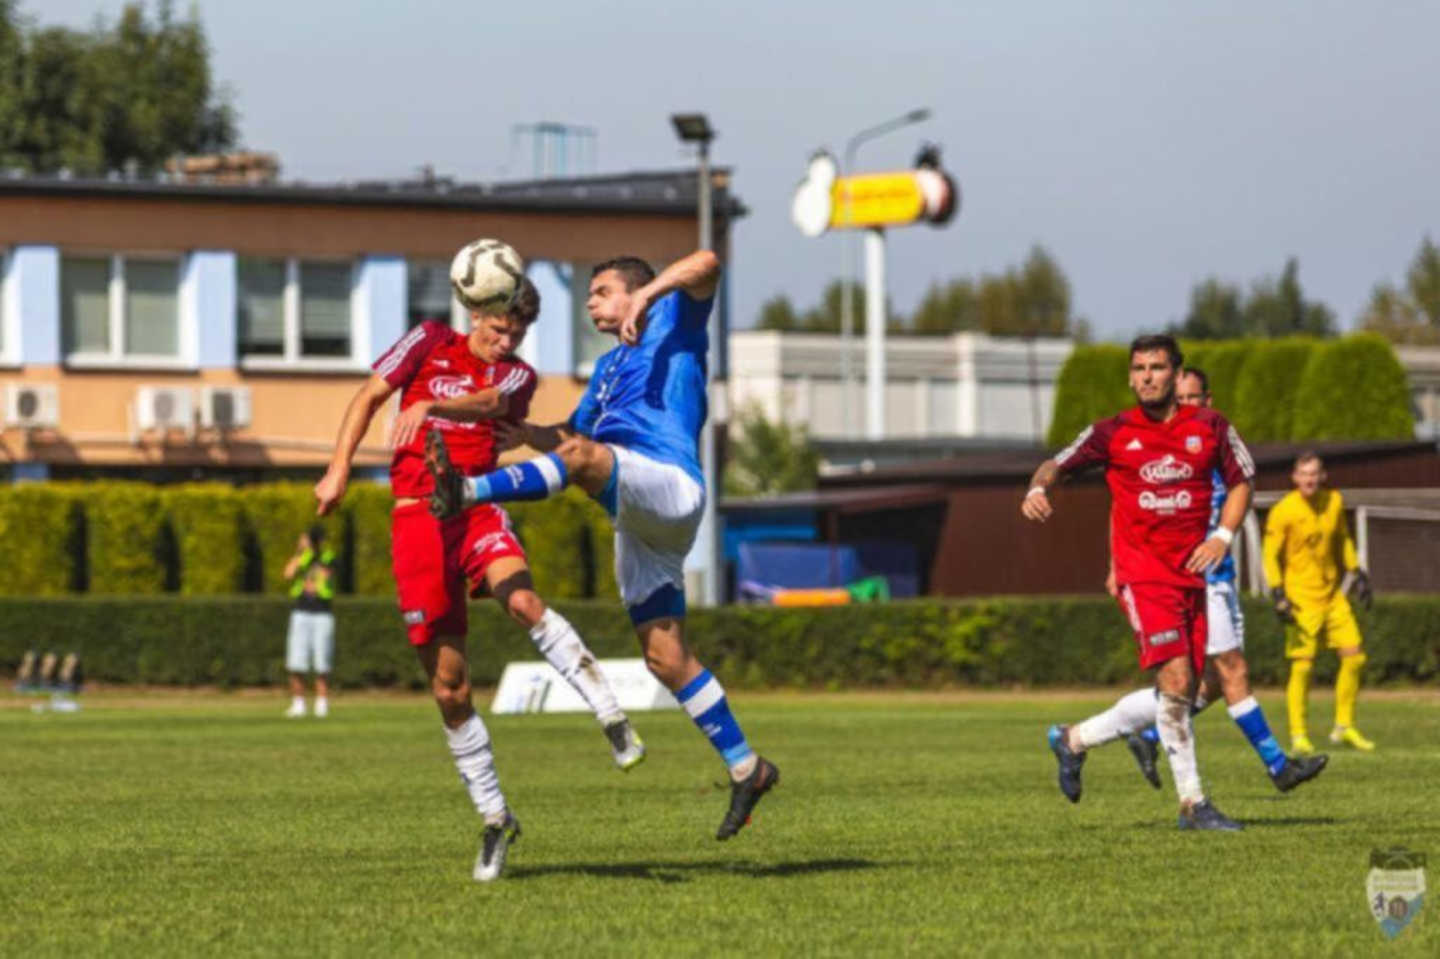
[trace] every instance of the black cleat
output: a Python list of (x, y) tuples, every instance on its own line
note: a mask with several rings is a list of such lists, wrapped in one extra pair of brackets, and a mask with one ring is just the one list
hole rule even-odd
[(1157, 767), (1158, 746), (1153, 742), (1140, 735), (1134, 733), (1125, 735), (1125, 741), (1137, 763), (1141, 773), (1154, 789), (1161, 789), (1161, 783)]
[(1071, 803), (1077, 803), (1081, 795), (1081, 772), (1086, 756), (1084, 752), (1077, 753), (1070, 749), (1066, 742), (1067, 725), (1052, 725), (1047, 732), (1048, 743), (1055, 755), (1058, 763), (1058, 781), (1061, 792)]
[(1328, 763), (1328, 754), (1314, 754), (1307, 756), (1289, 756), (1285, 766), (1277, 773), (1271, 776), (1272, 781), (1279, 791), (1286, 792), (1318, 776)]
[(455, 469), (450, 459), (444, 439), (438, 429), (432, 428), (427, 432), (425, 446), (425, 462), (434, 483), (434, 489), (430, 496), (429, 509), (437, 519), (445, 520), (459, 514), (465, 507), (463, 496), (464, 477)]
[(733, 836), (750, 821), (751, 813), (761, 798), (779, 782), (780, 774), (777, 766), (762, 757), (757, 757), (757, 764), (751, 775), (738, 782), (732, 781), (730, 806), (716, 833), (717, 840), (725, 840)]
[(494, 881), (500, 877), (504, 868), (509, 846), (519, 838), (521, 830), (519, 821), (507, 809), (503, 822), (495, 824), (487, 824), (484, 830), (480, 849), (474, 866), (473, 875), (474, 880), (480, 882)]
[(1182, 830), (1223, 831), (1240, 831), (1244, 828), (1242, 824), (1229, 818), (1217, 809), (1209, 799), (1204, 799), (1187, 809), (1183, 808), (1179, 815), (1178, 827)]

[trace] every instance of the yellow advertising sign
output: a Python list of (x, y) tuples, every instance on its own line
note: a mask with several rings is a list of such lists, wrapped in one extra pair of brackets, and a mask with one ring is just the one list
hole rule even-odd
[(925, 198), (913, 170), (894, 173), (864, 174), (837, 179), (832, 188), (831, 228), (886, 226), (912, 223), (921, 217), (925, 210)]

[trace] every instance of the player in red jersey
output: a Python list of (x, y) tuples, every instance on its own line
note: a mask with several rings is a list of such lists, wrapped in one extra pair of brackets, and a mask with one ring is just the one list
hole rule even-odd
[[(1131, 343), (1129, 383), (1139, 405), (1084, 429), (1073, 443), (1038, 468), (1020, 510), (1026, 518), (1043, 523), (1053, 512), (1047, 490), (1059, 477), (1095, 465), (1104, 465), (1112, 499), (1111, 549), (1121, 605), (1133, 629), (1141, 668), (1155, 669), (1159, 703), (1157, 728), (1168, 757), (1180, 802), (1180, 828), (1238, 830), (1242, 826), (1222, 814), (1204, 795), (1197, 766), (1190, 709), (1204, 664), (1207, 639), (1205, 573), (1222, 560), (1248, 508), (1253, 491), (1254, 461), (1235, 430), (1219, 412), (1207, 407), (1179, 405), (1175, 392), (1184, 357), (1172, 336), (1141, 336)], [(1073, 803), (1080, 796), (1080, 769), (1085, 755), (1068, 742), (1068, 729), (1052, 726), (1048, 739), (1060, 765), (1060, 789)], [(1208, 537), (1213, 471), (1218, 469), (1227, 493), (1218, 524)]]
[(393, 424), (390, 480), (396, 502), (392, 516), (392, 559), (402, 617), (430, 682), (461, 777), (486, 824), (474, 877), (483, 881), (499, 877), (508, 845), (519, 834), (519, 825), (506, 806), (495, 774), (488, 732), (473, 709), (466, 652), (467, 596), (489, 592), (530, 635), (544, 656), (586, 700), (603, 727), (617, 765), (626, 770), (643, 759), (644, 750), (583, 640), (558, 612), (547, 608), (535, 591), (522, 548), (502, 508), (479, 504), (442, 522), (431, 516), (426, 501), (434, 486), (424, 461), (425, 433), (432, 428), (444, 433), (455, 466), (469, 475), (493, 469), (497, 456), (492, 421), (523, 422), (537, 383), (536, 371), (513, 355), (539, 311), (539, 292), (526, 280), (505, 313), (472, 313), (468, 336), (432, 320), (410, 330), (374, 363), (374, 372), (347, 406), (330, 466), (314, 489), (321, 516), (336, 508), (346, 492), (353, 455), (379, 407), (398, 389), (401, 409)]

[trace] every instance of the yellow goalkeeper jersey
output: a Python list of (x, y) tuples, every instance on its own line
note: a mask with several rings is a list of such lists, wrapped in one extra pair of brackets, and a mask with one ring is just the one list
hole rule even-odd
[(1338, 491), (1323, 488), (1310, 500), (1294, 489), (1273, 506), (1266, 519), (1263, 541), (1264, 572), (1271, 587), (1282, 584), (1288, 597), (1300, 608), (1328, 603), (1340, 585), (1345, 572), (1358, 566), (1358, 556), (1344, 516), (1342, 498)]

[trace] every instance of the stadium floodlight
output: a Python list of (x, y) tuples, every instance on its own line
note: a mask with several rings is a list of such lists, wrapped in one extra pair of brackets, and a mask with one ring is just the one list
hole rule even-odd
[(683, 142), (707, 144), (715, 138), (715, 132), (709, 123), (708, 118), (705, 113), (686, 113), (671, 115), (671, 121), (677, 135)]

